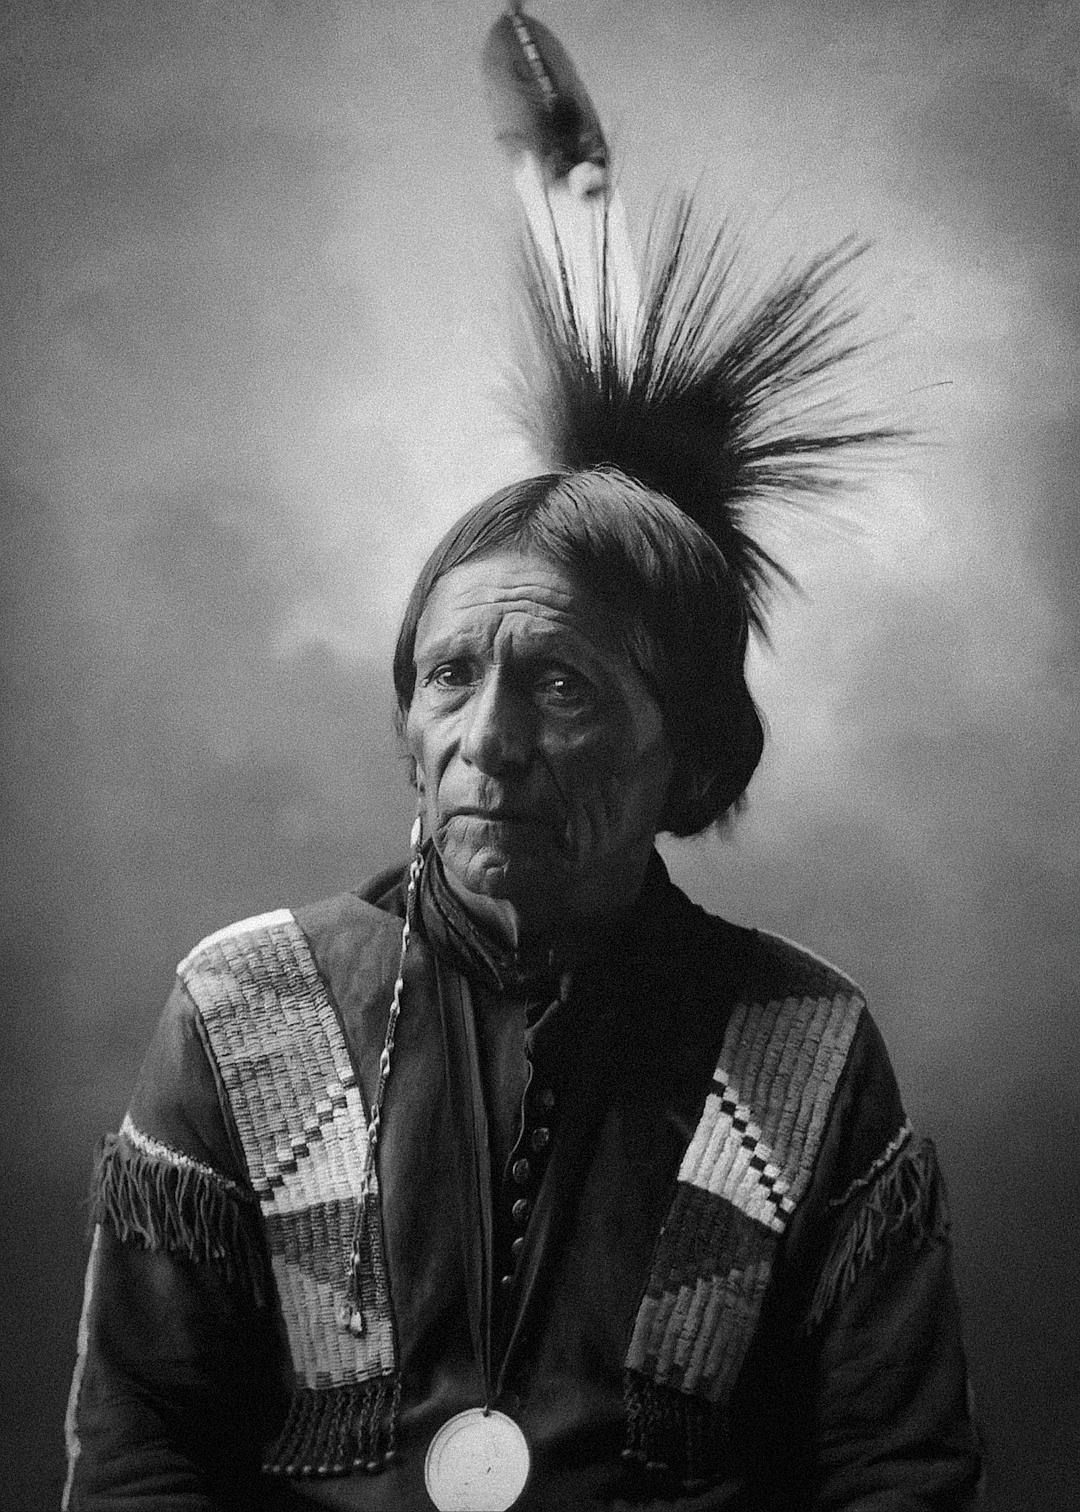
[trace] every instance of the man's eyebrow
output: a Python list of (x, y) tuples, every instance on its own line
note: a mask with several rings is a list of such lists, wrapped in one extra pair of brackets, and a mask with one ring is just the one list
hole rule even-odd
[[(512, 662), (524, 666), (546, 663), (561, 663), (583, 672), (596, 667), (602, 657), (601, 649), (574, 627), (556, 622), (545, 622), (529, 626), (524, 634), (518, 633), (510, 639), (507, 658)], [(493, 650), (491, 638), (474, 627), (461, 626), (436, 633), (429, 641), (417, 641), (413, 656), (417, 665), (465, 656), (488, 656)]]
[(415, 653), (417, 660), (441, 659), (460, 655), (475, 650), (475, 638), (467, 632), (459, 630), (446, 632), (427, 642), (418, 642)]

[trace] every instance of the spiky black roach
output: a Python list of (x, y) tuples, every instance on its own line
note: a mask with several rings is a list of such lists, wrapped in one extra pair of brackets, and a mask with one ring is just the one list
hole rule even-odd
[(749, 623), (763, 635), (770, 588), (792, 576), (752, 533), (759, 506), (821, 497), (850, 482), (855, 457), (900, 439), (905, 433), (852, 405), (853, 360), (866, 348), (849, 274), (866, 245), (849, 239), (799, 265), (790, 264), (762, 288), (748, 277), (744, 241), (726, 226), (709, 233), (691, 195), (683, 193), (655, 214), (647, 242), (641, 306), (629, 331), (608, 277), (606, 232), (596, 255), (595, 323), (582, 318), (579, 274), (558, 249), (558, 276), (551, 271), (530, 234), (521, 262), (526, 321), (512, 373), (510, 408), (547, 466), (572, 470), (611, 465), (667, 497), (709, 533), (719, 547), (742, 594)]

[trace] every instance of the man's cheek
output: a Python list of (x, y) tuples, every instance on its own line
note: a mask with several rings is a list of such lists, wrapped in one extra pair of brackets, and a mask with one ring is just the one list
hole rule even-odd
[(618, 794), (606, 783), (596, 781), (594, 773), (591, 777), (583, 776), (571, 782), (567, 791), (567, 827), (573, 848), (580, 853), (587, 853), (603, 845), (605, 841), (617, 828), (621, 806)]
[(586, 783), (593, 787), (609, 783), (620, 778), (620, 766), (632, 764), (627, 762), (623, 743), (609, 735), (599, 736), (593, 731), (568, 738), (553, 755), (552, 764), (561, 767), (567, 778), (574, 784)]

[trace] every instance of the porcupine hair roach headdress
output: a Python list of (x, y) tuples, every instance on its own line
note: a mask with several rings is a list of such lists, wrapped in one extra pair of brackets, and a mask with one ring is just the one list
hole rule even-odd
[(523, 320), (511, 377), (511, 410), (550, 472), (499, 491), (455, 523), (424, 567), (406, 612), (394, 662), (401, 714), (412, 700), (415, 627), (434, 582), (457, 565), (503, 549), (534, 549), (566, 568), (611, 609), (633, 659), (659, 703), (682, 773), (672, 788), (683, 796), (665, 825), (679, 835), (693, 833), (726, 814), (741, 797), (761, 755), (764, 733), (743, 676), (748, 630), (764, 635), (771, 588), (791, 575), (756, 535), (761, 511), (830, 494), (846, 481), (852, 459), (896, 434), (853, 410), (848, 373), (861, 345), (848, 274), (863, 248), (850, 241), (756, 286), (748, 272), (745, 245), (725, 227), (711, 233), (689, 195), (675, 197), (652, 221), (640, 284), (598, 116), (566, 54), (551, 33), (513, 5), (490, 32), (483, 63), (498, 137), (510, 153), (530, 226), (519, 265)]
[(521, 263), (527, 323), (525, 344), (514, 367), (512, 397), (515, 418), (548, 466), (567, 471), (613, 467), (676, 504), (718, 547), (750, 627), (765, 635), (770, 587), (792, 576), (753, 532), (768, 506), (820, 499), (846, 485), (855, 456), (895, 438), (896, 431), (854, 411), (845, 379), (862, 345), (857, 335), (858, 311), (845, 276), (865, 247), (849, 241), (784, 272), (763, 290), (748, 288), (744, 249), (726, 228), (711, 235), (689, 194), (657, 213), (646, 250), (644, 284), (636, 319), (628, 331), (605, 270), (606, 238), (598, 249), (592, 330), (580, 313), (581, 295), (563, 255), (553, 275), (531, 237)]

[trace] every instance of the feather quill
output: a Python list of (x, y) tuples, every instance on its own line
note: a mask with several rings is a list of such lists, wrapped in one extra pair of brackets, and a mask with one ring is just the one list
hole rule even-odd
[(513, 163), (514, 185), (529, 224), (530, 234), (558, 284), (565, 283), (582, 336), (596, 345), (599, 341), (598, 286), (593, 273), (601, 254), (605, 265), (604, 295), (621, 310), (620, 331), (631, 329), (640, 299), (640, 283), (622, 199), (612, 176), (610, 151), (595, 107), (570, 58), (553, 33), (515, 4), (511, 4), (490, 29), (481, 58), (487, 97), (496, 137)]

